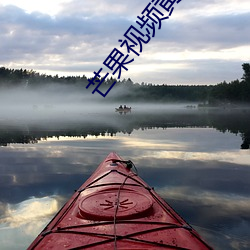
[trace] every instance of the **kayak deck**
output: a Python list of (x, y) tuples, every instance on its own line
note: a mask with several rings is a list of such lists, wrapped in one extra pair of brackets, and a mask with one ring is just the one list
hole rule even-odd
[(110, 153), (93, 174), (75, 193), (72, 197), (38, 236), (28, 249), (122, 249), (151, 249), (213, 249), (204, 242), (196, 231), (186, 222), (150, 187), (134, 172), (131, 169), (133, 165), (131, 161), (123, 161), (116, 153)]

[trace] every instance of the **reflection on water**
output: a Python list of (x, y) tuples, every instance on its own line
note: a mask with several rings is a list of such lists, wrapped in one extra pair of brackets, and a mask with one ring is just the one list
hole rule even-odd
[(30, 238), (36, 237), (36, 232), (43, 229), (48, 219), (51, 219), (54, 214), (59, 210), (62, 204), (58, 205), (61, 197), (52, 197), (35, 198), (31, 198), (17, 204), (3, 203), (4, 209), (4, 216), (0, 217), (1, 245), (1, 249), (5, 248), (14, 249), (22, 249), (30, 244)]
[(88, 112), (75, 111), (74, 109), (70, 111), (49, 109), (44, 114), (42, 111), (36, 112), (32, 111), (30, 114), (27, 110), (20, 112), (29, 114), (22, 119), (10, 116), (7, 118), (0, 120), (0, 145), (5, 146), (11, 143), (36, 143), (40, 140), (52, 137), (68, 136), (73, 137), (87, 137), (88, 135), (99, 136), (103, 136), (108, 135), (112, 136), (119, 132), (130, 134), (134, 131), (140, 128), (145, 129), (155, 128), (196, 127), (207, 127), (214, 128), (223, 133), (227, 131), (241, 136), (243, 142), (238, 146), (244, 149), (249, 149), (250, 141), (250, 109), (246, 109), (224, 110), (225, 109), (212, 110), (194, 109), (190, 110), (182, 107), (176, 108), (167, 108), (163, 106), (155, 106), (150, 107), (143, 107), (139, 106), (134, 108), (132, 113), (124, 115), (120, 115), (114, 112), (109, 105), (105, 110), (103, 105), (101, 110), (97, 109), (96, 111)]
[(72, 194), (90, 175), (110, 151), (115, 151), (125, 159), (131, 159), (137, 167), (141, 177), (150, 185), (191, 224), (217, 249), (250, 249), (250, 188), (249, 184), (250, 176), (250, 157), (249, 150), (241, 150), (240, 146), (248, 135), (250, 124), (248, 118), (243, 113), (237, 114), (227, 114), (217, 111), (212, 114), (195, 110), (187, 113), (178, 110), (158, 113), (143, 112), (139, 113), (135, 111), (130, 114), (124, 115), (109, 113), (105, 115), (91, 114), (88, 122), (80, 119), (73, 119), (64, 123), (53, 120), (47, 123), (21, 123), (10, 126), (2, 121), (0, 136), (2, 145), (8, 145), (0, 147), (0, 235), (1, 249), (25, 249), (63, 204)]

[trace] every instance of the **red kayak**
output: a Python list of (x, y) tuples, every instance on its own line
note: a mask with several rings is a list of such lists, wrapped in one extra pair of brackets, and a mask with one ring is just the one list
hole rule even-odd
[(72, 197), (38, 236), (28, 249), (101, 249), (105, 250), (110, 249), (120, 249), (125, 250), (142, 249), (140, 250), (153, 249), (212, 249), (186, 221), (182, 218), (149, 186), (132, 170), (134, 166), (131, 161), (124, 161), (115, 153), (110, 153), (93, 174), (75, 193)]

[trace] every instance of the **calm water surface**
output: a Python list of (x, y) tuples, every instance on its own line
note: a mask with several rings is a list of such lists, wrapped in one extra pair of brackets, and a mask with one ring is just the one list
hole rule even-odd
[(87, 113), (61, 112), (62, 115), (50, 113), (30, 118), (20, 118), (5, 117), (0, 120), (0, 202), (0, 237), (1, 249), (25, 249), (78, 187), (87, 179), (100, 163), (111, 151), (115, 151), (125, 159), (131, 159), (137, 167), (140, 176), (151, 186), (171, 205), (216, 249), (250, 249), (250, 159), (249, 140), (250, 131), (249, 111), (212, 110), (214, 111), (179, 108), (175, 109), (163, 107), (152, 110), (137, 107), (129, 114), (119, 114), (109, 110), (105, 114), (98, 112)]

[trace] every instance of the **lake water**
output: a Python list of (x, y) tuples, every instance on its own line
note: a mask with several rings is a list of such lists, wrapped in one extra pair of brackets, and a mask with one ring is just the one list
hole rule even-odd
[(151, 186), (211, 244), (216, 249), (250, 249), (250, 152), (249, 148), (250, 136), (250, 110), (231, 110), (227, 109), (213, 110), (200, 110), (196, 108), (189, 109), (182, 105), (148, 106), (135, 104), (131, 113), (121, 114), (114, 112), (114, 105), (108, 105), (90, 112), (77, 109), (57, 109), (53, 107), (32, 107), (12, 115), (11, 111), (0, 117), (0, 237), (1, 249), (25, 249), (78, 187), (87, 179), (100, 163), (111, 151), (115, 151), (123, 158), (132, 160), (136, 166), (141, 177)]

